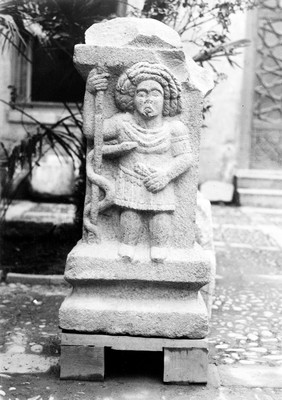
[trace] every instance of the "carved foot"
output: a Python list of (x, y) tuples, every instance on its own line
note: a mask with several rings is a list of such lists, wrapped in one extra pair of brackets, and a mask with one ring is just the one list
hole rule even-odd
[(167, 248), (165, 247), (160, 247), (152, 246), (151, 249), (151, 257), (152, 261), (154, 261), (160, 263), (164, 262), (164, 261), (167, 257)]
[(132, 260), (134, 256), (135, 248), (135, 246), (134, 245), (130, 245), (122, 243), (119, 246), (119, 251), (118, 249), (119, 256), (123, 258), (128, 260)]

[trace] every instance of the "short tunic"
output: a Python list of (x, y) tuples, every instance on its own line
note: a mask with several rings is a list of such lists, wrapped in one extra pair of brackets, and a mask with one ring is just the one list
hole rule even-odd
[(153, 170), (165, 170), (169, 168), (170, 164), (176, 156), (190, 151), (190, 147), (188, 131), (184, 124), (176, 120), (176, 124), (181, 126), (181, 132), (175, 135), (173, 132), (173, 122), (164, 121), (163, 125), (159, 128), (155, 129), (145, 129), (137, 125), (131, 113), (115, 115), (115, 126), (118, 142), (132, 141), (138, 144), (137, 148), (120, 157), (118, 171), (115, 188), (115, 204), (121, 207), (139, 210), (161, 212), (159, 211), (175, 211), (175, 203), (174, 186), (173, 182), (168, 183), (163, 189), (155, 193), (150, 192), (145, 186), (143, 181)]

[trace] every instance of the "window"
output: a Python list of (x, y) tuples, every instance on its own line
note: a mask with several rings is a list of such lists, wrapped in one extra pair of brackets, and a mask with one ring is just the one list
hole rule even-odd
[(34, 41), (32, 48), (32, 57), (33, 59), (31, 71), (31, 101), (38, 102), (82, 102), (84, 93), (85, 83), (74, 67), (72, 60), (67, 53), (59, 49), (54, 49), (48, 54), (37, 41)]
[[(27, 62), (24, 58), (16, 54), (13, 61), (15, 68), (15, 75), (14, 80), (17, 91), (17, 101), (27, 103), (59, 103), (66, 102), (71, 103), (82, 102), (85, 88), (85, 83), (75, 68), (70, 54), (73, 54), (73, 47), (75, 43), (67, 40), (68, 46), (67, 49), (65, 45), (60, 48), (50, 47), (47, 53), (42, 47), (36, 38), (30, 42), (29, 57), (32, 59), (32, 63)], [(88, 0), (86, 8), (81, 0), (57, 0), (57, 3), (63, 13), (72, 19), (74, 27), (77, 20), (79, 25), (85, 26), (85, 30), (93, 23), (101, 20), (112, 15), (120, 14), (123, 10), (118, 0)], [(50, 9), (51, 14), (56, 16), (56, 11)], [(122, 4), (126, 4), (126, 0)]]

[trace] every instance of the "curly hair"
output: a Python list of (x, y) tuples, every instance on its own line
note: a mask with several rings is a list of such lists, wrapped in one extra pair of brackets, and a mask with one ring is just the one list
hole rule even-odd
[(179, 83), (175, 76), (171, 73), (167, 67), (161, 64), (144, 62), (140, 62), (135, 64), (124, 72), (119, 78), (116, 86), (115, 97), (117, 107), (123, 111), (134, 111), (134, 96), (138, 84), (146, 80), (154, 80), (162, 86), (164, 91), (164, 97), (163, 116), (173, 116), (181, 112), (181, 88)]

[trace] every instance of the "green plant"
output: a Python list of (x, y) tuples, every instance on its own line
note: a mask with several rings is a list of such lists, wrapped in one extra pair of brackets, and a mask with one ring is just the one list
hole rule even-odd
[[(93, 23), (101, 21), (105, 16), (97, 15), (97, 3), (92, 0), (71, 0), (67, 1), (61, 0), (4, 0), (0, 6), (0, 33), (4, 38), (3, 47), (8, 43), (13, 46), (27, 58), (26, 47), (28, 39), (36, 37), (47, 52), (51, 52), (55, 48), (60, 48), (71, 57), (74, 44), (83, 43), (85, 30)], [(130, 14), (147, 18), (155, 18), (171, 26), (182, 36), (184, 41), (193, 42), (199, 50), (193, 57), (195, 61), (201, 64), (219, 57), (227, 57), (232, 64), (233, 60), (229, 57), (237, 54), (237, 50), (248, 43), (244, 40), (229, 42), (228, 35), (232, 15), (252, 8), (258, 5), (260, 0), (233, 0), (229, 1), (217, 0), (213, 1), (197, 0), (146, 0), (142, 12), (131, 6)], [(191, 33), (188, 38), (186, 33)]]
[[(97, 1), (89, 0), (2, 0), (0, 7), (0, 34), (4, 48), (9, 45), (13, 47), (30, 62), (27, 51), (28, 42), (32, 39), (36, 39), (44, 51), (52, 58), (55, 50), (59, 49), (72, 58), (74, 44), (84, 42), (84, 31), (95, 22), (101, 21), (105, 16), (98, 14)], [(178, 31), (184, 40), (193, 43), (197, 49), (193, 59), (201, 65), (208, 63), (220, 74), (215, 68), (213, 61), (220, 57), (226, 57), (232, 66), (237, 64), (232, 57), (237, 55), (240, 48), (247, 45), (247, 41), (228, 42), (228, 37), (231, 15), (252, 8), (257, 4), (256, 0), (211, 1), (197, 0), (146, 0), (142, 13), (131, 7), (132, 14), (147, 18), (155, 18), (171, 26)], [(7, 158), (8, 186), (10, 186), (17, 167), (27, 167), (29, 176), (32, 172), (34, 166), (38, 164), (44, 153), (43, 149), (47, 146), (56, 152), (63, 151), (73, 159), (77, 156), (81, 161), (81, 172), (85, 167), (85, 149), (80, 138), (74, 133), (67, 122), (71, 120), (78, 131), (82, 132), (82, 125), (81, 118), (66, 105), (68, 116), (52, 125), (46, 125), (35, 119), (17, 101), (17, 88), (11, 87), (11, 102), (1, 101), (17, 110), (23, 115), (33, 120), (33, 128), (26, 131), (26, 138), (9, 152), (2, 143), (3, 150)], [(75, 201), (81, 211), (83, 200), (83, 178), (80, 178), (80, 189)], [(6, 202), (9, 204), (11, 198)], [(9, 193), (9, 188), (5, 191)]]
[[(79, 162), (80, 173), (77, 179), (76, 186), (74, 193), (74, 200), (82, 194), (83, 197), (84, 176), (83, 172), (85, 168), (85, 142), (83, 134), (82, 117), (81, 105), (77, 105), (77, 111), (74, 112), (72, 108), (66, 103), (65, 107), (68, 112), (67, 116), (59, 119), (56, 123), (48, 125), (39, 121), (21, 107), (3, 100), (0, 101), (16, 110), (34, 124), (23, 125), (26, 130), (26, 137), (13, 147), (11, 151), (6, 148), (4, 143), (0, 142), (2, 150), (6, 157), (6, 164), (7, 176), (6, 183), (3, 188), (3, 206), (1, 212), (1, 218), (3, 219), (8, 207), (16, 194), (18, 188), (13, 192), (12, 188), (13, 184), (13, 179), (18, 168), (27, 170), (24, 180), (28, 179), (31, 175), (34, 168), (39, 165), (40, 161), (45, 154), (51, 150), (58, 155), (69, 156), (74, 163)], [(76, 128), (74, 133), (73, 127)]]
[(231, 65), (236, 65), (236, 62), (232, 58), (238, 54), (238, 49), (246, 46), (250, 42), (246, 39), (231, 42), (228, 37), (232, 15), (244, 11), (251, 9), (258, 5), (260, 0), (243, 0), (223, 1), (217, 0), (213, 1), (197, 0), (146, 0), (145, 5), (141, 14), (147, 18), (154, 18), (173, 27), (179, 34), (184, 42), (189, 42), (194, 44), (197, 50), (193, 56), (194, 61), (202, 65), (207, 61), (215, 70), (213, 61), (219, 57), (226, 57)]
[(52, 50), (58, 48), (66, 52), (72, 59), (73, 46), (78, 43), (82, 43), (84, 39), (84, 33), (87, 28), (94, 23), (102, 20), (105, 16), (97, 14), (97, 2), (92, 0), (23, 0), (2, 0), (0, 7), (0, 33), (4, 38), (3, 46), (9, 44), (15, 47), (23, 56), (27, 57), (27, 43), (29, 38), (37, 38), (46, 52), (52, 57)]
[[(72, 58), (74, 44), (83, 42), (85, 29), (94, 23), (105, 18), (97, 13), (97, 4), (91, 0), (79, 1), (81, 0), (4, 0), (0, 5), (0, 36), (2, 36), (2, 50), (8, 46), (13, 47), (29, 62), (31, 62), (28, 56), (28, 45), (31, 40), (36, 40), (52, 61), (54, 53), (58, 50), (63, 51), (71, 60)], [(76, 182), (76, 187), (72, 198), (77, 205), (77, 219), (81, 220), (85, 185), (85, 145), (82, 133), (81, 103), (77, 105), (77, 109), (75, 113), (71, 107), (64, 103), (68, 115), (54, 124), (47, 125), (33, 117), (25, 108), (23, 104), (17, 102), (18, 88), (10, 86), (11, 91), (10, 102), (4, 100), (0, 101), (16, 110), (34, 123), (25, 126), (26, 136), (21, 142), (16, 144), (11, 150), (6, 148), (5, 144), (1, 142), (2, 153), (5, 159), (4, 163), (7, 171), (5, 184), (2, 192), (3, 196), (2, 218), (4, 217), (7, 209), (17, 191), (12, 190), (14, 177), (18, 168), (27, 169), (25, 179), (29, 178), (35, 166), (39, 165), (41, 159), (47, 151), (51, 149), (58, 155), (62, 152), (73, 160), (79, 161), (79, 172)]]

